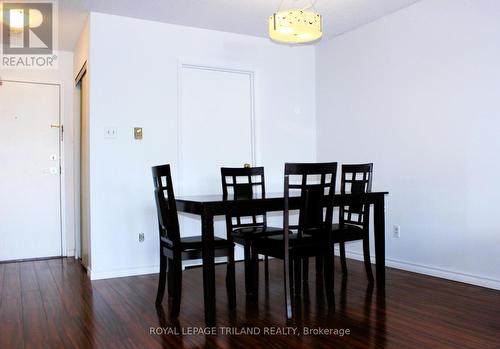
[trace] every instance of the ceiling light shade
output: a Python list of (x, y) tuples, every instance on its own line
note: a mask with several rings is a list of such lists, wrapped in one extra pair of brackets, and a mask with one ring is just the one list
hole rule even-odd
[(39, 10), (35, 9), (29, 9), (28, 15), (29, 23), (25, 23), (25, 16), (24, 9), (11, 9), (9, 13), (9, 26), (11, 31), (16, 32), (22, 32), (25, 26), (29, 25), (29, 28), (36, 28), (40, 26), (43, 22), (43, 15)]
[(314, 12), (303, 10), (292, 9), (290, 10), (278, 12), (269, 18), (269, 36), (271, 40), (283, 43), (298, 44), (314, 42), (322, 37), (322, 16), (319, 14)]
[(11, 9), (9, 13), (9, 18), (8, 16), (9, 24), (8, 22), (11, 31), (22, 31), (24, 27), (24, 10), (22, 9)]
[(40, 27), (44, 20), (43, 15), (39, 10), (35, 9), (30, 9), (29, 12), (29, 27), (31, 28), (35, 28)]

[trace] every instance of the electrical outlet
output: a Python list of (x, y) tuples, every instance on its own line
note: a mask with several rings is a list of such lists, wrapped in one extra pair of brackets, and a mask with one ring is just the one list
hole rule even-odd
[(139, 233), (139, 242), (142, 242), (140, 243), (144, 242), (145, 238), (145, 234), (143, 233)]
[(398, 225), (394, 225), (393, 228), (393, 237), (396, 238), (400, 238), (400, 226)]
[(104, 130), (104, 138), (113, 139), (117, 137), (117, 129), (113, 127), (106, 127)]

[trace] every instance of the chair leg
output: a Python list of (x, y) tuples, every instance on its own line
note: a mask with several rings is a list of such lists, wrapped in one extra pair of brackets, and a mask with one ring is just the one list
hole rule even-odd
[(295, 284), (294, 287), (295, 295), (300, 295), (301, 293), (301, 286), (302, 278), (301, 271), (302, 273), (301, 263), (302, 259), (298, 257), (296, 259), (295, 257), (293, 261), (294, 265), (294, 280)]
[(341, 266), (342, 272), (346, 277), (347, 275), (347, 264), (345, 250), (345, 242), (341, 242), (339, 244), (340, 250)]
[(269, 259), (268, 255), (265, 255), (265, 280), (268, 285), (269, 282)]
[(244, 246), (244, 258), (245, 280), (245, 288), (246, 294), (252, 294), (253, 290), (252, 289), (253, 281), (254, 283), (253, 272), (252, 257), (251, 252), (250, 245), (247, 241)]
[(250, 273), (249, 284), (251, 291), (250, 293), (246, 293), (252, 296), (256, 299), (258, 298), (259, 280), (259, 255), (252, 250), (251, 257), (249, 264)]
[(373, 273), (372, 272), (370, 255), (369, 240), (368, 236), (363, 239), (363, 245), (364, 263), (367, 276), (369, 283), (373, 283), (374, 281)]
[[(285, 299), (285, 308), (286, 316), (287, 320), (291, 320), (293, 318), (292, 297), (294, 292), (293, 289), (293, 259), (289, 258), (287, 254), (289, 252), (285, 252), (286, 254), (283, 264), (284, 279)], [(288, 278), (287, 276), (288, 273)]]
[(234, 250), (234, 246), (228, 249), (228, 256), (226, 280), (226, 284), (227, 292), (228, 296), (229, 306), (232, 310), (236, 308), (236, 296), (235, 273)]
[(325, 288), (327, 299), (328, 305), (330, 309), (334, 309), (335, 306), (334, 301), (334, 256), (333, 251), (329, 251), (324, 257), (324, 272), (323, 274), (325, 282)]
[(161, 251), (162, 247), (160, 247), (160, 266), (159, 281), (158, 285), (156, 301), (156, 305), (160, 305), (162, 302), (164, 295), (166, 278), (167, 276), (167, 257), (163, 255), (163, 252)]
[(177, 318), (180, 312), (180, 308), (182, 291), (182, 259), (180, 253), (178, 255), (174, 254), (173, 263), (173, 298), (171, 312), (171, 318)]
[(170, 298), (173, 297), (173, 286), (174, 282), (173, 277), (174, 274), (173, 269), (173, 261), (172, 259), (168, 259), (167, 266), (167, 279), (168, 295)]
[(321, 256), (316, 256), (315, 259), (315, 263), (316, 273), (322, 273), (323, 271), (323, 257)]
[(302, 270), (303, 277), (303, 281), (306, 282), (308, 281), (309, 269), (309, 257), (306, 257), (302, 259), (302, 263), (303, 271)]

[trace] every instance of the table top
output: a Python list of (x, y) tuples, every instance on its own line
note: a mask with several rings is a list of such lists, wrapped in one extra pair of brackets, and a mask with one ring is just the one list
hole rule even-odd
[[(233, 195), (229, 195), (225, 199), (222, 194), (201, 195), (185, 196), (180, 196), (176, 197), (176, 201), (181, 202), (204, 203), (212, 203), (232, 201), (238, 201), (267, 200), (276, 200), (285, 198), (283, 192), (279, 193), (266, 193), (265, 198), (263, 198), (261, 194), (255, 194), (252, 199), (242, 198), (235, 199)], [(354, 194), (343, 194), (340, 192), (336, 192), (335, 197), (362, 197), (379, 196), (388, 194), (388, 191), (372, 191), (368, 193)], [(290, 198), (299, 197), (296, 195), (290, 195)]]

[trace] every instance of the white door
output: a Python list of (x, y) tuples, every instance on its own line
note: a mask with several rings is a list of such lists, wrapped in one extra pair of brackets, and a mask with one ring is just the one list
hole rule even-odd
[[(253, 88), (252, 73), (227, 70), (221, 70), (199, 67), (183, 66), (180, 78), (181, 87), (180, 124), (180, 153), (179, 178), (176, 178), (179, 195), (222, 194), (220, 167), (241, 167), (246, 163), (252, 164), (254, 160), (253, 123)], [(198, 218), (186, 217), (180, 221), (184, 234), (191, 235), (199, 234), (200, 225)], [(224, 237), (226, 230), (224, 218), (216, 219), (215, 234)], [(240, 257), (241, 253), (237, 249), (236, 258)]]
[(220, 167), (241, 167), (246, 163), (253, 163), (253, 138), (252, 133), (253, 115), (252, 86), (251, 75), (247, 73), (186, 66), (182, 68), (181, 85), (181, 119), (180, 147), (181, 169), (180, 187), (183, 195), (218, 194), (222, 193), (220, 173)]
[(58, 126), (60, 121), (59, 108), (59, 86), (46, 84), (3, 81), (0, 87), (0, 161), (2, 165), (0, 173), (0, 260), (9, 260), (61, 256), (60, 174), (60, 129), (51, 125)]

